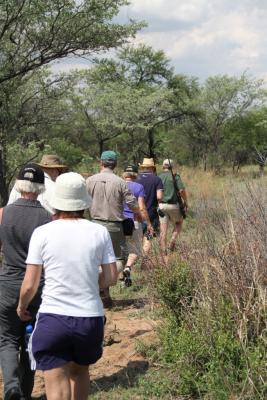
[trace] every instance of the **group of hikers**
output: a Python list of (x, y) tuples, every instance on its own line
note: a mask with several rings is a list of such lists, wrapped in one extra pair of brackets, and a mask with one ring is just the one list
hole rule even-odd
[[(102, 153), (100, 161), (100, 172), (87, 178), (75, 172), (69, 172), (56, 155), (44, 155), (39, 163), (28, 163), (19, 172), (7, 205), (0, 210), (0, 236), (2, 255), (2, 264), (0, 270), (0, 359), (4, 388), (4, 400), (30, 400), (34, 383), (34, 370), (42, 370), (44, 374), (46, 398), (50, 400), (87, 400), (89, 392), (89, 379), (88, 366), (96, 362), (102, 355), (104, 331), (104, 308), (113, 304), (108, 288), (116, 284), (118, 277), (126, 288), (132, 284), (131, 269), (139, 258), (144, 264), (150, 255), (152, 238), (159, 235), (160, 246), (164, 256), (175, 249), (176, 239), (181, 229), (188, 205), (185, 187), (172, 160), (163, 160), (162, 171), (157, 177), (154, 159), (145, 158), (140, 166), (127, 165), (121, 178), (113, 172), (117, 164), (117, 153), (109, 150)], [(25, 333), (28, 324), (32, 324), (33, 330), (27, 342)], [(166, 241), (169, 221), (173, 226), (170, 242)], [(84, 218), (88, 209), (90, 218)]]

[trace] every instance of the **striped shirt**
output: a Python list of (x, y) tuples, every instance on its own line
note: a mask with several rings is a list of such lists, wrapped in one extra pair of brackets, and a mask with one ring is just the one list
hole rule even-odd
[(27, 256), (30, 239), (35, 228), (51, 221), (50, 215), (41, 205), (39, 201), (35, 200), (31, 200), (23, 198), (19, 198), (13, 203), (3, 208), (3, 213), (0, 228), (0, 240), (2, 244), (3, 259), (2, 268), (0, 268), (0, 280), (4, 280), (23, 279), (25, 273), (26, 267), (25, 261)]

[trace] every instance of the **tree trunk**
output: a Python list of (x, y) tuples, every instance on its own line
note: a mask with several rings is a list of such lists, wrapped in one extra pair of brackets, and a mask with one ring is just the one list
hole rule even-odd
[(100, 139), (101, 140), (98, 140), (99, 153), (99, 157), (101, 157), (101, 155), (104, 150), (104, 140)]
[(148, 137), (148, 150), (149, 158), (155, 158), (155, 149), (154, 132), (152, 127), (151, 129), (149, 129), (147, 133)]
[(7, 204), (9, 194), (8, 192), (8, 188), (6, 176), (6, 145), (5, 140), (1, 134), (0, 141), (0, 205), (3, 206)]
[(203, 169), (206, 173), (207, 169), (207, 154), (204, 154), (203, 157)]

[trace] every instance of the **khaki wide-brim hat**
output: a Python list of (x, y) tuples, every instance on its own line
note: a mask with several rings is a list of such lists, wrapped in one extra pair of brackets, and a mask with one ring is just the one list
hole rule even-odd
[(138, 165), (142, 168), (144, 168), (152, 167), (156, 168), (154, 161), (154, 159), (152, 158), (144, 158), (143, 161), (143, 163)]
[(40, 162), (36, 164), (44, 168), (54, 168), (67, 170), (68, 168), (67, 166), (62, 164), (58, 156), (56, 155), (43, 155), (43, 156)]

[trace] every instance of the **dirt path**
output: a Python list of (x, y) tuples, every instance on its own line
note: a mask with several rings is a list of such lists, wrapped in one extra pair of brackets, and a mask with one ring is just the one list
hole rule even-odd
[[(92, 384), (92, 392), (95, 393), (99, 390), (108, 390), (120, 385), (125, 387), (132, 386), (138, 377), (146, 372), (148, 368), (148, 362), (136, 352), (136, 340), (138, 339), (151, 341), (155, 336), (155, 329), (156, 323), (145, 315), (145, 311), (149, 311), (149, 307), (143, 300), (116, 300), (114, 306), (114, 308), (106, 313), (107, 321), (105, 332), (105, 339), (104, 354), (102, 358), (99, 362), (92, 366), (90, 372)], [(44, 386), (42, 374), (38, 373), (35, 380), (34, 396), (37, 398), (44, 393)], [(0, 381), (1, 388), (0, 392), (2, 393), (2, 382)]]

